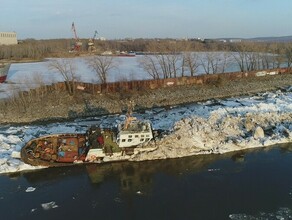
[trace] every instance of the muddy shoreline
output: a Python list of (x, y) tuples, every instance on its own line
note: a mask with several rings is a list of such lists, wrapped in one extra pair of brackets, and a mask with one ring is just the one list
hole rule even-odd
[(237, 79), (232, 81), (224, 81), (219, 84), (207, 85), (196, 85), (174, 86), (152, 90), (127, 93), (100, 94), (94, 95), (83, 93), (79, 93), (74, 97), (69, 96), (66, 92), (61, 94), (52, 92), (41, 99), (33, 100), (26, 106), (17, 105), (12, 103), (9, 105), (1, 103), (0, 124), (20, 124), (43, 123), (59, 121), (70, 121), (78, 118), (91, 117), (122, 113), (126, 111), (128, 99), (135, 102), (135, 107), (134, 111), (138, 111), (142, 112), (148, 109), (159, 107), (167, 108), (171, 106), (181, 105), (205, 101), (212, 99), (216, 99), (232, 97), (247, 96), (251, 96), (255, 94), (270, 91), (274, 91), (292, 86), (292, 74), (279, 74), (279, 75)]

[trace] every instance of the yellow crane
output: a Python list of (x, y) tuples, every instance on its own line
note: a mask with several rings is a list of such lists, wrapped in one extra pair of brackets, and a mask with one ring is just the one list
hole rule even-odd
[(94, 42), (95, 44), (95, 39), (98, 33), (99, 32), (95, 31), (93, 37), (89, 39), (88, 44), (88, 52), (92, 53), (96, 52), (96, 48)]

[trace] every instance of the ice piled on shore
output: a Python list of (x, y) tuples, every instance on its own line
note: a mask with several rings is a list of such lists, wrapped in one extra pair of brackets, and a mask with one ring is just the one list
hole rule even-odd
[(160, 159), (182, 157), (191, 155), (217, 153), (218, 154), (250, 148), (263, 147), (281, 143), (287, 143), (292, 141), (292, 122), (291, 113), (279, 113), (275, 112), (259, 113), (249, 113), (242, 115), (218, 114), (218, 111), (214, 111), (209, 118), (203, 118), (196, 116), (191, 116), (177, 122), (174, 127), (174, 130), (171, 134), (156, 142), (157, 150), (150, 152), (143, 152), (134, 157), (133, 160), (145, 160)]
[[(192, 104), (166, 110), (152, 110), (143, 115), (135, 114), (138, 118), (149, 119), (152, 123), (154, 129), (172, 130), (171, 134), (156, 142), (157, 149), (152, 152), (147, 152), (141, 153), (131, 159), (134, 160), (148, 160), (181, 157), (198, 154), (221, 153), (255, 147), (263, 147), (279, 143), (292, 142), (292, 92), (273, 92), (265, 93), (252, 97), (233, 98), (222, 100), (212, 100), (204, 103)], [(114, 116), (105, 116), (91, 120), (86, 119), (73, 122), (57, 123), (36, 126), (4, 126), (0, 128), (0, 173), (7, 173), (40, 168), (31, 166), (24, 163), (18, 159), (11, 157), (18, 154), (26, 142), (33, 138), (48, 134), (59, 133), (81, 133), (85, 132), (89, 125), (97, 121), (102, 125), (106, 126), (114, 124), (122, 120), (118, 114)]]
[[(211, 108), (205, 116), (199, 115), (191, 114), (176, 122), (173, 127), (173, 132), (154, 144), (158, 148), (152, 152), (142, 151), (131, 159), (137, 161), (159, 159), (183, 157), (191, 155), (217, 153), (218, 154), (250, 148), (270, 146), (275, 144), (292, 142), (292, 98), (291, 93), (282, 94), (284, 93), (276, 92), (278, 93), (265, 93), (258, 97), (237, 99), (223, 101), (219, 101), (221, 107), (216, 106)], [(246, 102), (248, 100), (249, 105), (238, 105), (238, 103)]]

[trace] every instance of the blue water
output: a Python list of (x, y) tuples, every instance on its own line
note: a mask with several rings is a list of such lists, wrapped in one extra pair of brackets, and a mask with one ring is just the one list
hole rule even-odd
[[(44, 169), (37, 171), (0, 176), (0, 219), (6, 220), (15, 219), (87, 219), (216, 219), (292, 219), (292, 145), (274, 147), (249, 151), (220, 155), (195, 156), (186, 158), (156, 161), (106, 164)], [(29, 186), (33, 188), (32, 192), (26, 192)]]

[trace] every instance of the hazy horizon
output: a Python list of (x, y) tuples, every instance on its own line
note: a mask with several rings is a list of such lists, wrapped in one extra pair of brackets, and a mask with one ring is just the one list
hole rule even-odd
[(292, 6), (292, 1), (286, 0), (279, 1), (269, 0), (182, 0), (162, 0), (158, 1), (150, 0), (126, 0), (122, 1), (112, 0), (86, 0), (82, 1), (64, 0), (53, 0), (49, 1), (27, 0), (20, 1), (15, 0), (1, 2), (2, 11), (0, 15), (0, 19), (3, 21), (0, 25), (0, 32), (6, 32), (15, 31), (20, 39), (34, 38), (35, 39), (49, 39), (72, 38), (73, 34), (71, 28), (72, 22), (75, 23), (77, 34), (80, 38), (88, 38), (93, 37), (95, 30), (99, 31), (97, 37), (103, 37), (107, 39), (146, 38), (245, 38), (270, 37), (279, 37), (292, 35), (292, 24), (289, 20), (290, 10)]

